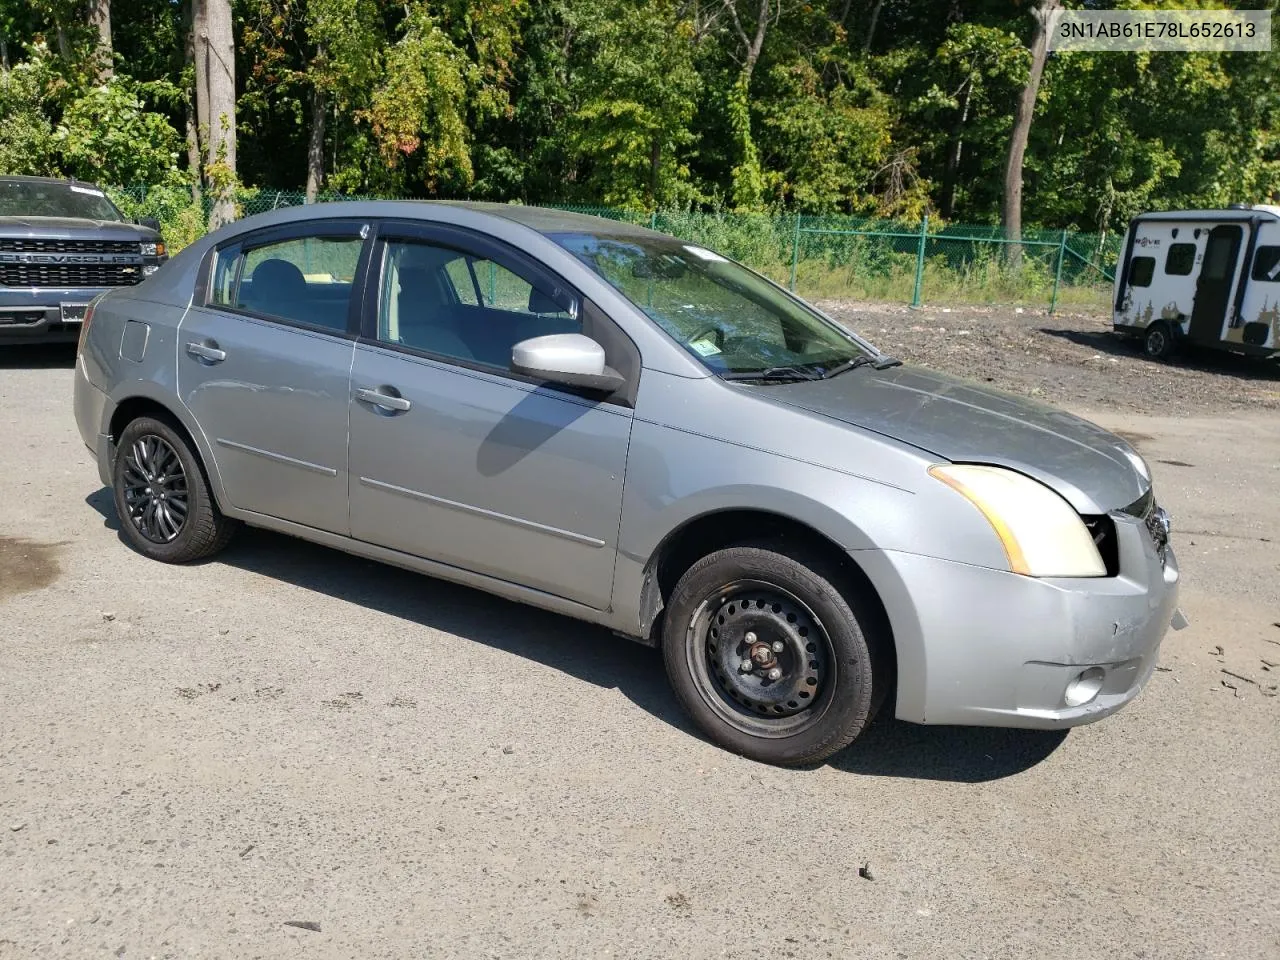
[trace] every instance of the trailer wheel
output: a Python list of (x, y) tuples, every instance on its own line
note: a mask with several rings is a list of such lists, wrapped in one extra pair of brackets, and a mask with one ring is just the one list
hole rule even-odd
[(1168, 360), (1175, 351), (1175, 343), (1172, 331), (1166, 323), (1161, 321), (1152, 324), (1147, 328), (1144, 340), (1144, 349), (1147, 356), (1157, 360)]

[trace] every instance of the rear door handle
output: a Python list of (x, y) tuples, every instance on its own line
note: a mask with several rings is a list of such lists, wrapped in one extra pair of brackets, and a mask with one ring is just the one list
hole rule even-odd
[(186, 347), (188, 354), (200, 360), (212, 363), (220, 362), (226, 359), (226, 352), (216, 347), (197, 342), (187, 342)]
[(359, 388), (356, 392), (357, 398), (362, 401), (389, 410), (403, 412), (411, 409), (411, 402), (402, 396), (385, 393), (378, 389), (372, 388)]

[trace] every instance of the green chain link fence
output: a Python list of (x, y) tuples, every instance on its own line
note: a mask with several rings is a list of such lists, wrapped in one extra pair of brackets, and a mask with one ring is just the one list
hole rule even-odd
[[(645, 226), (723, 252), (807, 297), (909, 303), (1046, 305), (1050, 313), (1060, 307), (1094, 311), (1106, 309), (1122, 238), (1064, 231), (1025, 230), (1018, 241), (1010, 240), (998, 226), (945, 224), (925, 218), (917, 223), (862, 219), (841, 215), (755, 214), (672, 211), (640, 212), (605, 207), (566, 205), (557, 208)], [(133, 187), (108, 191), (127, 216), (156, 216), (172, 249), (178, 249), (207, 231), (209, 202), (195, 205), (185, 187)], [(246, 216), (306, 203), (304, 193), (256, 188), (237, 192), (237, 214)], [(321, 194), (319, 201), (409, 199)]]

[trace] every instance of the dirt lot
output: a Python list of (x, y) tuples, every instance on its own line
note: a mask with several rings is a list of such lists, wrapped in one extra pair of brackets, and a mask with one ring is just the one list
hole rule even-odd
[(911, 308), (835, 301), (821, 303), (822, 308), (881, 348), (905, 360), (963, 375), (998, 387), (1070, 407), (1173, 416), (1280, 409), (1280, 364), (1217, 353), (1183, 356), (1176, 364), (1150, 363), (1142, 354), (1141, 343), (1116, 337), (1107, 318), (1061, 312), (1051, 315), (1039, 310), (1015, 312), (1007, 308)]
[(1280, 387), (1275, 370), (1220, 361), (1189, 368), (1147, 364), (1086, 318), (846, 307), (838, 310), (892, 352), (1064, 404), (1128, 434), (1152, 460), (1160, 499), (1173, 513), (1190, 628), (1169, 637), (1147, 692), (1116, 718), (1066, 734), (917, 727), (883, 719), (836, 762), (808, 772), (768, 769), (701, 742), (675, 708), (656, 654), (591, 627), (271, 534), (248, 532), (219, 560), (185, 569), (156, 565), (129, 551), (70, 417), (71, 357), (66, 351), (4, 349), (0, 369), (0, 957), (867, 957), (1275, 958), (1280, 955), (1280, 589)]

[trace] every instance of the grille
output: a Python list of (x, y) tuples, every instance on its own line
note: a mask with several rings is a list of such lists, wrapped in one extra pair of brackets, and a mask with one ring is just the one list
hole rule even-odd
[(34, 325), (45, 321), (45, 309), (38, 310), (24, 310), (16, 311), (10, 310), (0, 311), (0, 326), (9, 325)]
[(37, 263), (0, 263), (0, 285), (16, 287), (98, 287), (123, 286), (136, 284), (142, 280), (139, 264), (93, 263), (81, 264)]
[(1153, 491), (1150, 487), (1140, 499), (1119, 511), (1142, 521), (1155, 547), (1158, 557), (1164, 562), (1169, 544), (1170, 518), (1166, 511), (1157, 505)]
[(0, 238), (0, 252), (31, 253), (63, 253), (136, 254), (140, 253), (139, 241), (64, 239)]

